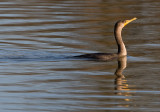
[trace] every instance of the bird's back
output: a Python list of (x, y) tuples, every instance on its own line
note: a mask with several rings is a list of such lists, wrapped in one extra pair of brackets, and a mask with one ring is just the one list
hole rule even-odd
[(118, 57), (118, 54), (114, 53), (90, 53), (92, 54), (87, 54), (76, 56), (74, 57), (83, 58), (93, 59), (104, 60), (111, 60)]

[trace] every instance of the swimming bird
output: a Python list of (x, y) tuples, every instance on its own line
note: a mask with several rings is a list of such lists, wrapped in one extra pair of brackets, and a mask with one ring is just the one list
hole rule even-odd
[(135, 16), (133, 19), (127, 20), (121, 20), (117, 21), (114, 27), (114, 34), (115, 38), (118, 48), (118, 52), (116, 53), (93, 53), (87, 54), (76, 56), (74, 57), (83, 58), (93, 59), (104, 60), (110, 60), (115, 58), (122, 57), (127, 55), (127, 51), (124, 43), (122, 39), (121, 33), (123, 28), (129, 23), (137, 19)]

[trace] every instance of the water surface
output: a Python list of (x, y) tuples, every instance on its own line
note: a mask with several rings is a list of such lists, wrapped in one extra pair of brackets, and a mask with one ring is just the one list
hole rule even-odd
[[(76, 112), (107, 112), (156, 112), (160, 111), (160, 103), (159, 99), (160, 93), (160, 78), (159, 74), (160, 62), (159, 26), (160, 1), (150, 0), (129, 1), (125, 0), (121, 1), (115, 0), (58, 0), (26, 0), (9, 0), (5, 1), (1, 0), (0, 3), (0, 60), (0, 111), (5, 112)], [(80, 59), (68, 58), (68, 56), (73, 56), (86, 53), (107, 52), (117, 52), (117, 48), (113, 34), (113, 28), (116, 21), (122, 19), (129, 19), (137, 16), (138, 19), (126, 26), (123, 30), (123, 39), (126, 45), (128, 53), (128, 57), (123, 59), (106, 62), (98, 61), (92, 61)]]

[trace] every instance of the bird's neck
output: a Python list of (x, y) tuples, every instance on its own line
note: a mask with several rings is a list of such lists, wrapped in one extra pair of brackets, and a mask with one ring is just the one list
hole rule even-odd
[(114, 29), (114, 33), (117, 44), (118, 48), (118, 56), (126, 56), (127, 54), (126, 48), (122, 39), (121, 33), (122, 29), (122, 27), (117, 27)]

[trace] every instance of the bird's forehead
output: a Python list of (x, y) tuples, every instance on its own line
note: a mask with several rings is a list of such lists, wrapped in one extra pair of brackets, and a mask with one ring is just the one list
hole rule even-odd
[(126, 20), (121, 20), (122, 23), (126, 22)]

